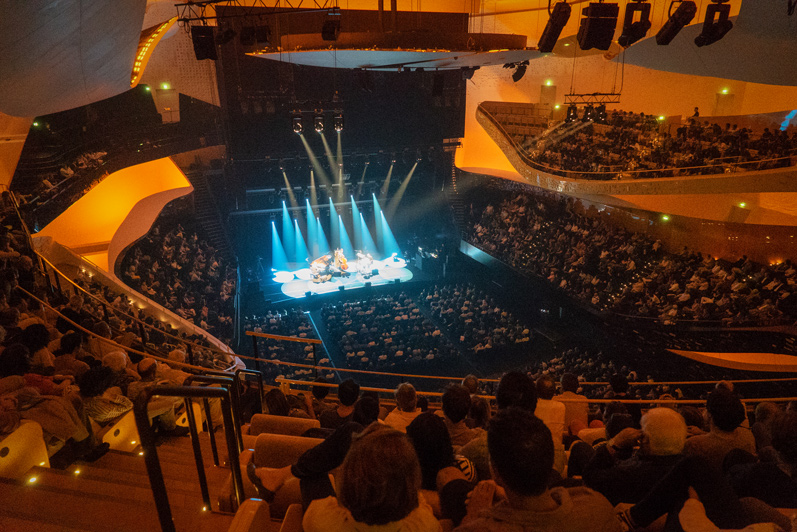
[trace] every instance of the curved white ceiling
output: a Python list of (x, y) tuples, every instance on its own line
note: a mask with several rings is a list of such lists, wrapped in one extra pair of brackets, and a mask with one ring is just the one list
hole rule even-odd
[(38, 116), (81, 106), (119, 94), (130, 88), (130, 76), (142, 26), (147, 0), (26, 0), (0, 4), (0, 93), (0, 112), (15, 116)]
[(775, 85), (797, 85), (797, 13), (788, 17), (786, 2), (782, 0), (747, 0), (742, 3), (738, 17), (734, 21), (734, 27), (719, 41), (709, 46), (697, 47), (693, 40), (702, 30), (702, 23), (689, 26), (683, 29), (668, 46), (657, 46), (654, 34), (625, 51), (625, 62), (657, 70)]

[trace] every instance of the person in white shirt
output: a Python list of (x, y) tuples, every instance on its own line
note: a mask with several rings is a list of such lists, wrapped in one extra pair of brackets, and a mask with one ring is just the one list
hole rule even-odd
[(396, 404), (396, 408), (388, 414), (384, 421), (385, 424), (401, 432), (406, 433), (406, 427), (422, 412), (417, 407), (417, 396), (416, 391), (413, 385), (408, 383), (401, 383), (395, 391)]

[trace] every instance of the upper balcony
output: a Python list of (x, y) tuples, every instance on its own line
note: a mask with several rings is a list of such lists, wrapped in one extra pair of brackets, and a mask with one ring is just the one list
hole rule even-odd
[[(731, 151), (731, 156), (721, 153), (722, 133), (714, 138), (709, 130), (690, 143), (692, 151), (674, 154), (666, 149), (671, 140), (655, 118), (649, 123), (641, 123), (639, 115), (629, 115), (624, 124), (610, 125), (579, 121), (568, 123), (549, 121), (550, 110), (538, 105), (497, 102), (482, 102), (477, 108), (476, 119), (496, 143), (515, 169), (528, 183), (557, 192), (578, 196), (591, 195), (615, 196), (622, 195), (673, 195), (786, 192), (797, 192), (797, 153), (791, 144), (773, 149), (759, 149), (765, 144), (755, 137), (741, 150)], [(614, 152), (606, 147), (618, 135), (628, 135), (623, 151)], [(586, 148), (584, 143), (597, 141), (600, 145)], [(682, 133), (692, 135), (687, 125)], [(583, 134), (587, 128), (591, 128), (590, 135)]]

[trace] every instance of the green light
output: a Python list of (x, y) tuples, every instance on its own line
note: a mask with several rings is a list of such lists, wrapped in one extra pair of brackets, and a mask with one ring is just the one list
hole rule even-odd
[(665, 116), (662, 115), (658, 117), (659, 122), (660, 121), (664, 121), (665, 120)]
[(739, 202), (739, 207), (743, 208), (746, 207), (746, 203), (745, 202), (741, 202), (740, 204)]
[(545, 86), (552, 86), (552, 81), (550, 80), (546, 80), (545, 84), (547, 85)]
[(554, 107), (555, 109), (559, 109), (560, 107), (559, 103), (558, 105), (557, 103)]
[(663, 215), (662, 214), (661, 219), (666, 222), (666, 221), (670, 221), (668, 220), (670, 219), (668, 215)]
[(165, 82), (161, 84), (161, 88), (164, 90), (169, 90), (170, 88), (170, 84)]
[(722, 94), (728, 94), (729, 90), (727, 88), (723, 88), (721, 91)]
[(39, 123), (35, 121), (34, 120), (33, 125), (34, 127), (38, 127), (39, 125)]
[(145, 86), (144, 89), (144, 90), (148, 92), (152, 90), (151, 89), (149, 86)]

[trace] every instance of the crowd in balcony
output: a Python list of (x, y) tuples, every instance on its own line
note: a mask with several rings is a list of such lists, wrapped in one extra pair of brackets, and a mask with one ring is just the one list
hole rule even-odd
[[(234, 302), (237, 276), (235, 266), (228, 261), (219, 250), (199, 235), (199, 229), (185, 230), (182, 224), (170, 218), (157, 220), (148, 233), (126, 252), (120, 266), (119, 277), (130, 287), (225, 342), (229, 343), (233, 335)], [(188, 222), (181, 218), (187, 227)]]
[(430, 314), (444, 330), (464, 348), (486, 355), (494, 353), (498, 354), (508, 348), (522, 346), (531, 339), (530, 329), (522, 324), (508, 311), (500, 307), (492, 297), (472, 284), (435, 286), (422, 291), (418, 297), (418, 301), (430, 310)]
[[(671, 131), (663, 131), (663, 123), (655, 116), (614, 110), (609, 114), (606, 124), (589, 123), (559, 140), (528, 139), (526, 145), (533, 161), (555, 169), (573, 172), (605, 172), (605, 174), (586, 174), (580, 177), (599, 179), (612, 179), (619, 175), (638, 178), (665, 177), (685, 175), (723, 173), (734, 163), (765, 162), (740, 165), (740, 170), (754, 170), (788, 166), (793, 164), (790, 157), (797, 146), (797, 137), (787, 131), (766, 128), (761, 134), (755, 134), (749, 129), (728, 123), (722, 125), (695, 117), (688, 118), (685, 124)], [(556, 129), (551, 137), (556, 136)]]
[(611, 225), (599, 217), (578, 213), (573, 200), (565, 200), (547, 192), (533, 192), (527, 187), (507, 186), (499, 200), (481, 205), (473, 204), (467, 237), (469, 241), (523, 273), (546, 279), (550, 284), (577, 299), (598, 309), (659, 320), (668, 324), (684, 320), (722, 322), (726, 324), (749, 323), (764, 325), (794, 320), (797, 315), (795, 288), (797, 269), (788, 261), (773, 265), (758, 264), (745, 256), (731, 262), (686, 249), (676, 253), (667, 253), (660, 241)]
[(414, 300), (402, 291), (396, 295), (376, 295), (359, 300), (335, 304), (325, 304), (321, 312), (326, 328), (350, 367), (358, 369), (387, 369), (403, 363), (439, 360), (455, 353), (455, 348), (442, 332), (423, 314)]
[(29, 203), (34, 206), (43, 204), (60, 192), (63, 188), (76, 179), (102, 166), (107, 155), (106, 151), (99, 151), (93, 152), (89, 151), (81, 154), (74, 159), (71, 163), (62, 165), (57, 172), (50, 172), (40, 176), (35, 182), (22, 184), (26, 188), (18, 193), (18, 197), (21, 203)]

